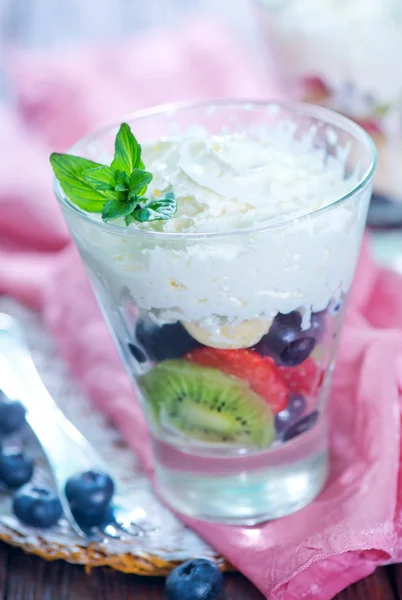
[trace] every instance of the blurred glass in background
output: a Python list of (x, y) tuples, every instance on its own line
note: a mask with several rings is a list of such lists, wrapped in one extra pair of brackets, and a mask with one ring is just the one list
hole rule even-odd
[(254, 0), (260, 28), (267, 47), (274, 57), (278, 76), (292, 97), (336, 110), (355, 120), (371, 134), (377, 146), (379, 157), (373, 196), (368, 216), (368, 224), (374, 231), (373, 240), (377, 257), (382, 263), (402, 272), (402, 0)]
[(277, 61), (278, 72), (284, 83), (296, 97), (334, 109), (356, 120), (373, 136), (379, 151), (379, 166), (376, 179), (376, 191), (395, 200), (402, 200), (402, 0), (257, 0), (260, 10), (260, 19), (265, 40), (274, 53)]

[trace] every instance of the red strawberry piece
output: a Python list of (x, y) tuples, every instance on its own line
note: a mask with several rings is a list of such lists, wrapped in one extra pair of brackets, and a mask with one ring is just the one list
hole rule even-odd
[(278, 367), (282, 375), (288, 383), (291, 392), (298, 395), (311, 395), (321, 386), (323, 378), (323, 372), (314, 361), (313, 359), (309, 358), (301, 364), (295, 367)]
[(218, 369), (227, 374), (246, 381), (254, 392), (263, 397), (267, 402), (275, 413), (282, 411), (287, 405), (289, 397), (289, 386), (271, 357), (264, 357), (251, 350), (243, 349), (229, 350), (206, 347), (202, 347), (194, 350), (186, 355), (188, 359), (201, 365)]
[(307, 76), (303, 80), (304, 99), (309, 102), (319, 102), (328, 99), (331, 94), (331, 90), (320, 77), (316, 76)]
[(365, 119), (355, 119), (356, 122), (368, 133), (372, 136), (374, 137), (382, 135), (382, 133), (378, 120), (374, 119), (367, 118)]

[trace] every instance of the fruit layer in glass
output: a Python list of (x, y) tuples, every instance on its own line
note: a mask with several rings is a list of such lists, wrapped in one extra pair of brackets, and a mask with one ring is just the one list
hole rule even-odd
[[(138, 140), (145, 145), (143, 156), (148, 170), (172, 168), (170, 163), (147, 162), (147, 147), (160, 149), (171, 136), (188, 136), (194, 140), (184, 145), (197, 166), (197, 136), (247, 134), (247, 139), (270, 139), (280, 152), (284, 144), (302, 160), (306, 147), (320, 155), (325, 169), (335, 166), (345, 193), (333, 199), (326, 182), (318, 210), (294, 217), (285, 213), (272, 221), (227, 231), (185, 232), (105, 223), (72, 205), (56, 184), (56, 192), (127, 371), (140, 398), (151, 433), (158, 487), (166, 500), (177, 510), (194, 517), (238, 524), (252, 524), (291, 513), (310, 502), (322, 489), (328, 474), (327, 401), (343, 315), (362, 239), (375, 166), (375, 148), (369, 136), (359, 127), (340, 115), (312, 106), (227, 101), (173, 106), (141, 112), (129, 123)], [(80, 141), (70, 152), (96, 160), (111, 157), (116, 127), (110, 127)], [(219, 156), (203, 165), (203, 175), (214, 174)], [(246, 171), (254, 175), (267, 166), (259, 164)], [(242, 171), (237, 169), (233, 176), (242, 186)], [(196, 172), (197, 193), (205, 193)], [(181, 203), (180, 184), (173, 190)], [(217, 179), (227, 175), (223, 165)], [(270, 203), (270, 189), (266, 189), (266, 204)]]

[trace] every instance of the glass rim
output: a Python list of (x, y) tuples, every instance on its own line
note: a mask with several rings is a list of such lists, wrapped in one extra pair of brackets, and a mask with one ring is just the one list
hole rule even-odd
[[(221, 232), (161, 232), (137, 229), (98, 220), (90, 213), (84, 211), (70, 201), (62, 189), (56, 177), (53, 178), (55, 195), (59, 202), (80, 217), (96, 227), (115, 235), (136, 236), (162, 241), (176, 240), (185, 240), (226, 238), (247, 235), (258, 234), (281, 229), (311, 217), (316, 218), (331, 211), (359, 192), (367, 183), (374, 174), (377, 166), (377, 151), (375, 143), (371, 137), (360, 125), (341, 114), (329, 109), (308, 103), (289, 101), (233, 99), (202, 99), (204, 100), (184, 101), (167, 103), (136, 111), (126, 116), (124, 122), (133, 123), (140, 120), (159, 115), (167, 114), (173, 114), (178, 111), (215, 106), (268, 108), (275, 106), (285, 111), (297, 113), (309, 117), (319, 119), (335, 126), (339, 125), (367, 147), (371, 155), (370, 164), (355, 186), (345, 194), (324, 207), (320, 208), (297, 217), (292, 217), (275, 224), (268, 224), (241, 229), (233, 229)], [(68, 150), (70, 154), (79, 146), (93, 142), (108, 131), (119, 128), (121, 121), (101, 127), (77, 140)]]

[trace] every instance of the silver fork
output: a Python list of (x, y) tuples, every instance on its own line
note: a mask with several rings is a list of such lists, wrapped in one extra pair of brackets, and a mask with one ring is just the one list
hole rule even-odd
[(94, 448), (67, 418), (55, 403), (42, 381), (35, 367), (23, 329), (18, 320), (8, 314), (0, 312), (0, 389), (11, 399), (18, 399), (27, 408), (26, 419), (42, 447), (50, 466), (65, 516), (76, 533), (81, 536), (96, 541), (102, 541), (106, 538), (123, 539), (127, 536), (141, 536), (152, 529), (146, 530), (134, 522), (138, 515), (138, 509), (130, 510), (125, 506), (124, 495), (119, 488), (119, 483), (115, 481), (115, 492), (112, 505), (112, 516), (100, 527), (83, 528), (73, 517), (64, 491), (66, 482), (70, 476), (93, 468), (107, 473), (108, 469)]

